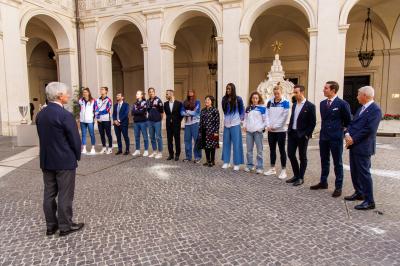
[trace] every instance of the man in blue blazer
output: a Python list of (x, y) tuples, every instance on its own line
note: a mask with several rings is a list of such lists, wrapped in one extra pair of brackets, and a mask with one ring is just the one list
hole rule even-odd
[[(46, 95), (49, 102), (47, 107), (41, 110), (37, 115), (36, 122), (40, 145), (40, 166), (43, 172), (44, 186), (44, 194), (43, 207), (46, 221), (47, 229), (46, 235), (53, 235), (60, 229), (59, 235), (64, 236), (77, 231), (83, 228), (84, 224), (80, 223), (77, 224), (72, 222), (73, 210), (73, 201), (75, 185), (75, 178), (77, 163), (80, 159), (81, 153), (81, 142), (76, 121), (71, 113), (64, 109), (63, 104), (68, 103), (69, 98), (67, 85), (57, 82), (50, 82), (46, 88)], [(56, 200), (58, 196), (58, 207)]]
[[(293, 169), (294, 177), (286, 181), (286, 183), (293, 183), (293, 186), (298, 186), (304, 184), (304, 177), (307, 166), (307, 151), (309, 139), (312, 137), (312, 134), (316, 125), (316, 116), (315, 105), (307, 100), (305, 97), (305, 87), (301, 85), (294, 85), (293, 94), (296, 98), (296, 102), (292, 105), (292, 113), (290, 119), (288, 130), (288, 155)], [(299, 152), (300, 166), (296, 156), (296, 151), (298, 147)]]
[(319, 145), (320, 149), (321, 169), (321, 177), (319, 183), (310, 187), (311, 190), (326, 189), (328, 188), (328, 184), (327, 180), (329, 175), (330, 165), (330, 154), (332, 154), (334, 165), (334, 169), (336, 177), (335, 184), (335, 189), (331, 197), (340, 197), (342, 193), (343, 179), (343, 164), (342, 160), (344, 131), (347, 127), (351, 120), (351, 113), (349, 104), (337, 96), (337, 93), (339, 89), (339, 84), (335, 81), (328, 81), (325, 85), (323, 91), (326, 99), (320, 102), (321, 126)]
[(113, 112), (113, 120), (115, 133), (117, 138), (118, 148), (116, 155), (118, 155), (122, 154), (122, 145), (121, 132), (123, 136), (125, 141), (125, 151), (124, 155), (129, 155), (130, 145), (130, 141), (128, 132), (129, 120), (129, 104), (125, 102), (122, 93), (118, 93), (116, 96), (117, 103), (115, 105), (114, 103)]
[(366, 86), (359, 89), (357, 99), (362, 106), (357, 111), (352, 122), (348, 126), (345, 136), (346, 146), (350, 151), (350, 168), (353, 186), (355, 191), (353, 195), (344, 198), (346, 200), (350, 201), (361, 200), (365, 200), (360, 204), (355, 206), (355, 209), (360, 210), (375, 209), (375, 203), (373, 195), (373, 183), (370, 172), (371, 164), (371, 156), (375, 154), (376, 144), (376, 135), (382, 116), (381, 109), (374, 101), (374, 89), (370, 86)]

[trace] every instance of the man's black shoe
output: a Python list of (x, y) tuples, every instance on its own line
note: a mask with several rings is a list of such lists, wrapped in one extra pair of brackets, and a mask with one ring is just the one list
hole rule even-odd
[(173, 158), (173, 156), (169, 156), (166, 160), (172, 160)]
[(58, 230), (58, 226), (55, 227), (51, 229), (47, 229), (46, 234), (47, 236), (54, 235)]
[(299, 178), (295, 177), (293, 177), (287, 180), (286, 179), (286, 183), (293, 183)]
[(370, 203), (366, 201), (364, 201), (364, 202), (360, 204), (355, 206), (354, 208), (357, 210), (366, 210), (375, 209), (375, 203)]
[(304, 180), (302, 179), (297, 179), (294, 183), (293, 181), (293, 186), (299, 186), (303, 184), (304, 182)]
[(174, 161), (175, 159), (175, 161), (179, 161), (179, 157), (175, 157)]
[(127, 151), (122, 155), (129, 155), (130, 153), (131, 152)]
[(122, 154), (122, 151), (118, 151), (115, 155), (118, 155)]
[(341, 196), (342, 194), (342, 190), (340, 189), (335, 189), (333, 193), (332, 192), (332, 197), (336, 198)]
[(310, 187), (311, 190), (328, 189), (328, 184), (319, 183)]
[(352, 194), (354, 195), (344, 197), (344, 200), (349, 201), (364, 200), (364, 197), (361, 195), (357, 193)]
[(84, 227), (84, 223), (80, 223), (76, 224), (77, 223), (72, 223), (72, 224), (69, 230), (63, 231), (60, 230), (59, 236), (62, 237), (60, 236), (65, 236), (78, 231), (82, 229)]

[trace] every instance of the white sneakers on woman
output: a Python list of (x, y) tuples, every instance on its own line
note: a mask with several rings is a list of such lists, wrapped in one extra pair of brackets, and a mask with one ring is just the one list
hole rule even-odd
[(139, 156), (140, 154), (140, 150), (135, 150), (135, 152), (131, 155), (135, 156)]
[[(273, 167), (268, 170), (269, 171), (264, 172), (264, 175), (268, 176), (271, 175), (276, 175), (277, 173), (275, 167)], [(286, 179), (287, 177), (286, 169), (282, 169), (278, 177), (280, 179)]]
[(230, 166), (230, 164), (228, 163), (224, 163), (222, 167), (222, 169), (228, 169)]

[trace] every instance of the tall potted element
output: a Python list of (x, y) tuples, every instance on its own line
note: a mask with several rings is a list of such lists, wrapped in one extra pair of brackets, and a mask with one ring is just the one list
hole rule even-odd
[(80, 109), (79, 100), (82, 96), (82, 93), (83, 87), (81, 88), (77, 88), (74, 90), (72, 102), (72, 113), (74, 117), (76, 120), (78, 127), (78, 129), (80, 125), (79, 121)]

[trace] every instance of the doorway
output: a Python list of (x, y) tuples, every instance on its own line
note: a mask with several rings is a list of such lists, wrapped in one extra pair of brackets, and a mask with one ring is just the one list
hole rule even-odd
[(357, 110), (360, 106), (357, 99), (358, 91), (359, 88), (370, 85), (370, 79), (371, 79), (370, 75), (363, 75), (361, 76), (346, 76), (344, 79), (344, 84), (343, 99), (349, 103), (350, 105), (351, 111), (353, 115), (354, 115)]

